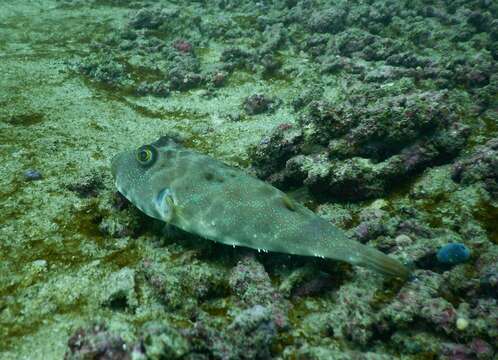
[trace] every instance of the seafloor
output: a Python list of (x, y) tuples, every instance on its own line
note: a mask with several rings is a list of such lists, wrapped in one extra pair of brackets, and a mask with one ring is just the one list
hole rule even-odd
[[(72, 0), (16, 1), (2, 0), (0, 10), (0, 359), (494, 359), (498, 340), (498, 2), (486, 0), (396, 1), (245, 0), (177, 1)], [(413, 276), (407, 283), (385, 279), (373, 272), (332, 261), (228, 248), (163, 226), (145, 216), (116, 193), (110, 174), (110, 159), (121, 150), (135, 148), (172, 132), (190, 147), (241, 168), (289, 192), (354, 238), (393, 256), (413, 268)], [(452, 256), (452, 247), (437, 250), (451, 243), (463, 243), (471, 256)]]

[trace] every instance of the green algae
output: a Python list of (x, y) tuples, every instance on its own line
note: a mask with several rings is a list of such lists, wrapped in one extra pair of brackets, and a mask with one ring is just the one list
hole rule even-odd
[(434, 228), (438, 228), (443, 226), (443, 222), (445, 214), (441, 212), (442, 205), (446, 203), (449, 199), (449, 195), (446, 193), (439, 193), (429, 198), (422, 200), (422, 205), (419, 207), (431, 216), (428, 217), (428, 223)]
[(227, 318), (230, 307), (231, 304), (225, 303), (227, 302), (213, 301), (206, 301), (201, 304), (200, 308), (211, 316), (216, 317), (220, 317), (225, 319)]
[(92, 0), (91, 5), (95, 8), (100, 8), (101, 6), (116, 7), (129, 9), (129, 5), (128, 1), (118, 0)]
[(31, 323), (28, 326), (26, 323), (16, 324), (8, 323), (0, 325), (7, 329), (3, 335), (0, 341), (0, 348), (7, 350), (13, 348), (18, 340), (35, 333), (44, 325), (44, 320), (38, 320), (38, 321)]
[(488, 236), (489, 240), (498, 246), (498, 206), (492, 204), (483, 200), (475, 210), (474, 213), (475, 218), (480, 222), (486, 231)]
[(132, 267), (139, 264), (143, 258), (143, 254), (139, 246), (133, 241), (129, 246), (119, 250), (113, 251), (103, 257), (103, 263), (108, 265), (111, 269), (112, 268), (118, 269), (126, 267)]
[(40, 113), (30, 113), (15, 115), (7, 119), (6, 122), (12, 125), (17, 126), (29, 126), (41, 123), (44, 119), (44, 115)]
[(125, 59), (119, 59), (118, 63), (124, 66), (125, 71), (135, 82), (164, 80), (167, 76), (162, 71), (156, 68), (149, 67), (141, 65), (136, 65), (131, 63)]
[(228, 87), (236, 87), (241, 86), (245, 84), (252, 83), (254, 80), (254, 73), (251, 71), (243, 69), (238, 69), (234, 71), (233, 71), (231, 75), (227, 78), (226, 85)]
[(102, 245), (105, 239), (98, 226), (102, 219), (102, 215), (94, 212), (93, 206), (77, 211), (70, 219), (72, 220), (68, 223), (64, 222), (58, 224), (61, 225), (63, 230), (66, 229), (71, 232), (75, 231), (96, 242), (97, 244)]
[(251, 29), (255, 26), (257, 25), (257, 17), (253, 15), (237, 15), (232, 17), (232, 19), (236, 21), (242, 28)]
[(370, 304), (374, 310), (381, 310), (385, 306), (391, 302), (398, 294), (404, 283), (396, 279), (390, 279), (385, 282), (385, 286), (381, 288), (377, 289), (377, 290), (373, 296)]
[(493, 136), (497, 134), (498, 134), (498, 119), (485, 116), (482, 118), (485, 125), (485, 126), (482, 132), (484, 134), (482, 135)]

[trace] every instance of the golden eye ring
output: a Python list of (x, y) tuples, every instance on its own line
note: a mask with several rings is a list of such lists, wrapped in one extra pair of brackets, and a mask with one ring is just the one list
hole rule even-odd
[(143, 166), (149, 167), (150, 166), (154, 163), (157, 157), (157, 150), (151, 146), (147, 145), (145, 145), (136, 150), (136, 160)]

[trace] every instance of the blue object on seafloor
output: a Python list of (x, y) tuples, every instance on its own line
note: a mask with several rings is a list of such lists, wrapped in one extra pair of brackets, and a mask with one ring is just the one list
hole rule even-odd
[(41, 173), (37, 170), (33, 169), (29, 169), (24, 172), (24, 177), (26, 181), (32, 181), (41, 180), (43, 177)]
[(450, 243), (445, 245), (439, 249), (436, 256), (438, 261), (443, 264), (454, 265), (462, 263), (468, 260), (470, 256), (470, 251), (468, 247), (462, 243)]

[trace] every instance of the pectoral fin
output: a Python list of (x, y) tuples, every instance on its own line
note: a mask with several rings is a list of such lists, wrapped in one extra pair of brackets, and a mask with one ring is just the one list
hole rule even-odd
[(161, 219), (167, 223), (170, 223), (174, 216), (175, 212), (175, 206), (171, 190), (166, 188), (159, 192), (155, 199), (155, 207), (161, 218)]

